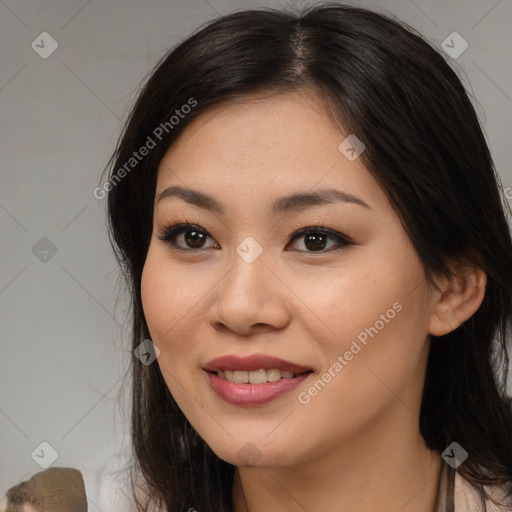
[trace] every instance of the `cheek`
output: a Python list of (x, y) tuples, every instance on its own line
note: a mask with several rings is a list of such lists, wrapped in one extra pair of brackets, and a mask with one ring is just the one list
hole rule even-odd
[[(173, 393), (175, 387), (174, 383), (176, 378), (181, 382), (180, 369), (186, 368), (188, 364), (185, 359), (190, 353), (190, 343), (192, 338), (183, 333), (183, 328), (187, 325), (183, 320), (190, 308), (187, 294), (192, 293), (186, 284), (184, 276), (178, 272), (172, 272), (165, 257), (150, 247), (143, 270), (141, 281), (141, 297), (144, 314), (148, 327), (151, 339), (160, 351), (157, 362), (171, 392)], [(176, 336), (179, 330), (180, 336)]]
[(144, 314), (151, 336), (154, 341), (161, 338), (163, 333), (172, 327), (172, 318), (175, 314), (175, 309), (173, 306), (175, 302), (172, 298), (172, 292), (169, 287), (165, 285), (165, 276), (164, 278), (165, 267), (161, 263), (150, 246), (142, 273), (141, 284), (141, 297)]
[(320, 374), (329, 382), (324, 388), (321, 384), (307, 394), (313, 398), (321, 391), (323, 398), (315, 399), (319, 408), (315, 413), (321, 414), (320, 402), (351, 404), (356, 416), (380, 407), (392, 397), (391, 389), (408, 396), (406, 400), (414, 401), (416, 392), (421, 388), (421, 370), (425, 361), (428, 321), (428, 312), (425, 299), (428, 292), (423, 270), (418, 259), (406, 247), (400, 252), (380, 253), (380, 257), (371, 261), (361, 261), (356, 269), (352, 266), (349, 273), (339, 272), (336, 278), (298, 281), (302, 289), (299, 293), (308, 298), (308, 304), (322, 322), (315, 322), (329, 327), (328, 336), (319, 338), (320, 328), (314, 330), (314, 322), (310, 324), (310, 335), (322, 347), (324, 364)]
[(422, 343), (426, 329), (426, 309), (422, 300), (422, 295), (425, 291), (424, 273), (418, 259), (403, 246), (399, 250), (387, 251), (361, 251), (348, 258), (345, 265), (332, 268), (299, 273), (288, 278), (293, 284), (293, 289), (297, 296), (303, 298), (304, 313), (302, 317), (305, 329), (309, 331), (310, 337), (323, 345), (329, 354), (331, 364), (336, 356), (349, 350), (352, 342), (357, 339), (362, 345), (370, 340), (382, 340), (381, 344), (394, 342), (398, 337), (402, 338), (408, 334), (409, 338), (418, 339), (417, 334), (422, 333)]
[(173, 275), (173, 286), (169, 286), (169, 271), (166, 259), (150, 246), (144, 267), (141, 280), (141, 297), (144, 314), (152, 341), (159, 349), (160, 353), (156, 361), (170, 391), (173, 396), (179, 393), (180, 383), (184, 380), (178, 371), (187, 366), (182, 363), (186, 353), (186, 347), (184, 341), (180, 344), (179, 339), (183, 340), (187, 338), (173, 336), (186, 312), (183, 294), (186, 289), (178, 274)]
[(190, 399), (190, 393), (194, 394), (196, 388), (200, 385), (199, 381), (190, 378), (191, 373), (197, 372), (206, 340), (198, 336), (198, 326), (203, 323), (205, 314), (202, 301), (207, 300), (207, 294), (212, 286), (211, 272), (205, 268), (202, 273), (174, 265), (165, 248), (156, 247), (152, 242), (148, 252), (141, 279), (141, 296), (144, 314), (152, 341), (160, 350), (157, 362), (170, 391), (181, 406)]
[(193, 306), (198, 303), (207, 288), (206, 282), (202, 288), (196, 280), (192, 281), (185, 271), (174, 268), (165, 252), (150, 246), (142, 274), (141, 285), (141, 297), (145, 317), (154, 342), (165, 344), (166, 340), (175, 339), (173, 335), (179, 328), (180, 332), (187, 323), (183, 320), (193, 314)]
[(359, 434), (378, 417), (383, 417), (390, 411), (397, 410), (413, 417), (410, 411), (419, 412), (426, 352), (424, 321), (420, 297), (411, 295), (405, 300), (392, 302), (398, 295), (382, 290), (381, 303), (366, 303), (365, 308), (349, 307), (340, 315), (334, 336), (323, 347), (327, 361), (315, 380), (297, 397), (302, 412), (301, 422), (305, 428), (314, 431), (319, 424), (324, 425), (313, 444), (327, 451), (333, 439), (351, 439)]
[[(355, 411), (360, 411), (362, 417), (371, 412), (375, 414), (380, 410), (397, 407), (405, 407), (419, 414), (419, 408), (428, 348), (425, 315), (420, 305), (422, 301), (420, 295), (412, 295), (395, 302), (387, 309), (375, 310), (367, 319), (366, 324), (356, 331), (352, 331), (352, 335), (344, 340), (343, 353), (338, 348), (337, 355), (342, 354), (343, 369), (340, 373), (341, 377), (337, 391), (338, 397), (351, 404)], [(390, 296), (390, 301), (397, 297)]]

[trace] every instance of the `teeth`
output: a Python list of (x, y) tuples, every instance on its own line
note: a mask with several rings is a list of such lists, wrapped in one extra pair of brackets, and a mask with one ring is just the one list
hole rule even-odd
[(283, 378), (287, 379), (292, 378), (296, 375), (292, 371), (281, 371), (277, 369), (260, 369), (255, 371), (231, 371), (227, 370), (223, 371), (218, 371), (217, 375), (222, 378), (231, 382), (242, 383), (261, 384), (267, 382), (274, 382)]
[(247, 372), (242, 372), (244, 373), (248, 373), (248, 379), (251, 384), (259, 384), (263, 383), (267, 381), (267, 377), (266, 370), (262, 369), (259, 370)]
[(234, 371), (233, 374), (233, 378), (235, 383), (248, 383), (249, 381), (249, 372), (245, 371)]
[(276, 369), (270, 369), (266, 371), (266, 373), (267, 381), (272, 382), (276, 381), (280, 379), (282, 375), (281, 371), (280, 371)]

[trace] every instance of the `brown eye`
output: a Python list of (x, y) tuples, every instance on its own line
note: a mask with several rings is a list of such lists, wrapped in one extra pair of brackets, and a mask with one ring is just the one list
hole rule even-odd
[[(179, 250), (189, 250), (211, 248), (212, 246), (209, 247), (205, 246), (205, 242), (210, 238), (211, 238), (207, 231), (200, 227), (189, 224), (179, 224), (165, 229), (159, 234), (158, 239), (168, 243), (175, 248)], [(214, 247), (219, 247), (218, 244), (214, 243)]]
[(315, 234), (311, 233), (304, 236), (304, 244), (307, 249), (313, 251), (320, 250), (324, 249), (327, 243), (327, 236), (323, 234)]
[(192, 230), (188, 230), (183, 233), (184, 235), (183, 239), (188, 246), (194, 248), (201, 248), (205, 241), (207, 235), (197, 230), (193, 229)]
[[(338, 249), (348, 245), (354, 245), (345, 236), (335, 231), (322, 227), (308, 227), (300, 230), (293, 235), (292, 242), (296, 240), (303, 240), (302, 246), (306, 249), (297, 249), (304, 252), (330, 252), (330, 249)], [(334, 241), (329, 244), (329, 241)]]

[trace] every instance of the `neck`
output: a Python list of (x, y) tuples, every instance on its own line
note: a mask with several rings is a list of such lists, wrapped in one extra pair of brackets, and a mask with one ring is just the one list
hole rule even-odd
[(439, 454), (428, 449), (418, 430), (418, 419), (403, 407), (401, 422), (388, 422), (388, 428), (378, 421), (374, 432), (366, 432), (350, 438), (350, 442), (342, 443), (335, 450), (331, 446), (319, 451), (317, 455), (301, 461), (292, 467), (240, 467), (236, 470), (233, 485), (234, 512), (261, 512), (271, 510), (286, 510), (290, 512), (298, 512), (324, 510), (342, 510), (346, 512), (381, 512), (385, 511), (416, 512), (434, 512), (442, 460)]

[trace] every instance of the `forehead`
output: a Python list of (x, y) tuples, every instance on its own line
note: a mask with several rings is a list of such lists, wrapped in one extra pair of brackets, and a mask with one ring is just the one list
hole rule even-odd
[(234, 192), (253, 195), (258, 191), (265, 195), (283, 195), (290, 192), (343, 186), (344, 191), (356, 195), (370, 195), (385, 201), (382, 191), (360, 158), (348, 159), (339, 148), (349, 135), (343, 128), (334, 124), (321, 101), (312, 94), (298, 91), (290, 93), (250, 97), (246, 99), (219, 105), (201, 114), (188, 125), (174, 142), (159, 165), (157, 194), (173, 184), (198, 189), (198, 184), (203, 185), (203, 191), (210, 190), (231, 198)]
[[(323, 104), (310, 92), (297, 91), (284, 94), (264, 95), (260, 94), (223, 103), (211, 108), (194, 119), (184, 130), (170, 148), (169, 155), (178, 154), (185, 148), (208, 145), (213, 152), (208, 155), (236, 158), (243, 162), (244, 155), (252, 161), (257, 150), (267, 149), (258, 156), (263, 159), (269, 158), (289, 148), (288, 157), (293, 158), (302, 149), (308, 149), (310, 154), (313, 144), (320, 151), (327, 148), (331, 141), (324, 138), (328, 132), (338, 139), (343, 135), (330, 119)], [(302, 143), (306, 137), (312, 144), (307, 148), (303, 148)], [(199, 157), (207, 155), (197, 154), (188, 157)]]

